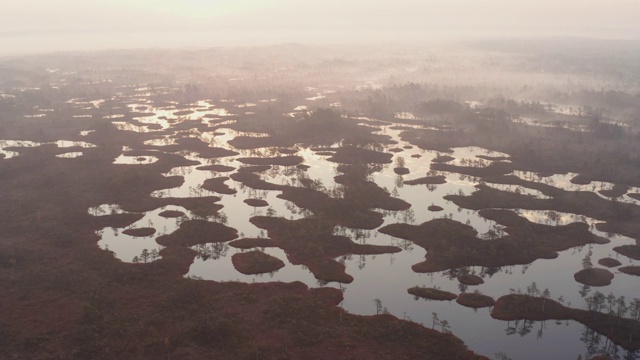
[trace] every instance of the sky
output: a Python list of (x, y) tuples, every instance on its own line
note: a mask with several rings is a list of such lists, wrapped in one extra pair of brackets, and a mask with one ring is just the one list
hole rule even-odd
[(127, 0), (95, 1), (91, 0), (20, 0), (2, 4), (0, 15), (0, 52), (32, 52), (57, 50), (115, 48), (231, 45), (253, 45), (288, 42), (315, 43), (376, 42), (417, 42), (429, 39), (488, 36), (573, 36), (640, 39), (640, 0), (414, 0), (327, 0), (317, 1), (295, 0)]

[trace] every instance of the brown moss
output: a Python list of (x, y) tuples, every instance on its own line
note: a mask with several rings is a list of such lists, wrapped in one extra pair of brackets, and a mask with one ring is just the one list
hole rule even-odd
[(489, 296), (478, 293), (462, 293), (457, 297), (456, 302), (461, 305), (475, 309), (485, 307), (489, 307), (495, 305), (495, 300)]
[(461, 284), (466, 285), (472, 286), (479, 285), (484, 283), (484, 280), (480, 277), (476, 275), (470, 274), (465, 274), (458, 276), (458, 280)]
[(224, 183), (231, 178), (228, 177), (219, 177), (215, 178), (210, 178), (205, 180), (201, 186), (203, 189), (215, 192), (222, 194), (226, 194), (231, 195), (238, 192), (234, 189), (230, 188), (230, 187)]
[(455, 160), (455, 157), (454, 157), (447, 155), (437, 155), (433, 160), (433, 162), (440, 163), (444, 163), (449, 162)]
[(441, 290), (433, 288), (429, 288), (421, 287), (416, 286), (408, 289), (408, 293), (415, 296), (430, 300), (449, 301), (453, 300), (457, 298), (456, 294)]
[(296, 149), (284, 148), (280, 148), (276, 150), (279, 151), (277, 152), (284, 154), (289, 155), (297, 153), (300, 150)]
[(445, 184), (446, 182), (446, 177), (441, 175), (439, 176), (434, 176), (424, 177), (416, 179), (410, 180), (405, 180), (403, 183), (406, 185), (428, 185)]
[(127, 211), (138, 212), (147, 212), (169, 205), (173, 205), (183, 207), (200, 216), (208, 217), (216, 214), (222, 207), (222, 205), (215, 203), (221, 200), (220, 198), (215, 196), (209, 196), (207, 197), (179, 198), (167, 198), (145, 197), (136, 202), (133, 201), (129, 201), (123, 204), (122, 208)]
[(175, 210), (166, 210), (160, 213), (159, 212), (159, 216), (167, 218), (175, 218), (180, 217), (185, 215), (185, 213), (181, 211)]
[(510, 157), (506, 156), (496, 156), (480, 155), (476, 155), (477, 158), (493, 161), (501, 161), (510, 160)]
[(621, 265), (621, 262), (615, 259), (611, 258), (603, 258), (598, 261), (598, 264), (609, 268), (616, 267)]
[(507, 235), (497, 239), (488, 241), (478, 238), (476, 230), (472, 227), (450, 219), (434, 219), (420, 225), (400, 224), (388, 225), (378, 230), (383, 233), (412, 241), (427, 250), (426, 258), (424, 262), (413, 265), (412, 269), (417, 272), (432, 272), (467, 266), (479, 266), (494, 267), (508, 265), (529, 263), (540, 258), (556, 258), (559, 251), (590, 243), (605, 243), (609, 241), (593, 235), (586, 224), (576, 223), (563, 226), (552, 226), (533, 223), (511, 211), (505, 210), (483, 210), (479, 213), (484, 217), (495, 221), (504, 226)]
[(250, 172), (254, 173), (259, 172), (263, 172), (268, 170), (272, 168), (272, 166), (270, 165), (258, 165), (254, 166), (245, 166), (238, 169), (238, 172)]
[(605, 269), (595, 268), (590, 268), (581, 270), (574, 274), (574, 278), (576, 281), (586, 285), (593, 286), (606, 286), (611, 284), (611, 280), (614, 278), (614, 274), (609, 271)]
[(249, 171), (240, 171), (230, 175), (231, 179), (244, 185), (254, 189), (263, 190), (282, 190), (285, 186), (267, 182), (261, 179), (259, 175), (253, 172)]
[(640, 246), (638, 245), (621, 245), (623, 246), (614, 247), (613, 250), (623, 255), (636, 260), (640, 260)]
[(245, 203), (250, 206), (255, 207), (265, 207), (269, 205), (268, 202), (262, 199), (245, 199), (244, 202)]
[(581, 175), (575, 175), (570, 181), (571, 183), (579, 185), (587, 185), (591, 183), (591, 178), (590, 180), (587, 176)]
[(640, 266), (623, 266), (625, 267), (620, 267), (618, 270), (621, 272), (629, 275), (640, 276)]
[(218, 242), (225, 242), (235, 239), (238, 235), (237, 230), (216, 222), (212, 222), (204, 220), (190, 220), (181, 223), (179, 229), (170, 234), (161, 236), (156, 239), (157, 243), (164, 246), (190, 246), (207, 243)]
[(233, 244), (245, 247), (267, 243), (273, 246), (277, 246), (285, 251), (292, 264), (301, 264), (307, 266), (317, 279), (325, 281), (352, 282), (353, 278), (345, 272), (345, 266), (333, 259), (348, 254), (378, 254), (400, 252), (400, 248), (392, 246), (381, 246), (355, 243), (348, 237), (333, 235), (332, 230), (335, 224), (331, 221), (313, 218), (294, 220), (288, 220), (283, 218), (260, 216), (250, 218), (251, 223), (260, 228), (267, 230), (270, 240), (260, 240), (256, 239), (239, 241)]
[(617, 198), (622, 196), (626, 194), (629, 189), (629, 187), (623, 185), (615, 184), (612, 189), (597, 191), (601, 194), (608, 197)]
[(127, 229), (123, 231), (124, 234), (136, 237), (145, 237), (153, 235), (157, 231), (153, 228), (136, 228), (134, 229)]
[(268, 238), (241, 238), (243, 239), (234, 240), (228, 243), (229, 245), (237, 248), (244, 249), (258, 248), (269, 247), (278, 247), (278, 242)]
[(232, 256), (232, 261), (234, 268), (245, 275), (275, 272), (286, 265), (282, 260), (260, 251), (247, 251), (249, 252), (237, 253)]

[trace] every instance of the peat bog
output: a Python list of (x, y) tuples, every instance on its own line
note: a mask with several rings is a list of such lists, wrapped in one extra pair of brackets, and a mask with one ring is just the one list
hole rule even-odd
[[(350, 70), (349, 62), (382, 71), (362, 53), (335, 51), (344, 61), (328, 61), (318, 48), (294, 46), (301, 61), (290, 60), (291, 48), (285, 45), (265, 51), (262, 63), (252, 61), (260, 49), (219, 49), (223, 57), (206, 50), (187, 50), (172, 63), (161, 63), (155, 50), (126, 50), (105, 58), (93, 53), (28, 58), (19, 75), (0, 75), (0, 304), (0, 343), (9, 358), (111, 359), (204, 358), (246, 359), (359, 358), (486, 359), (503, 353), (518, 359), (597, 357), (602, 354), (614, 359), (638, 359), (640, 346), (640, 245), (640, 139), (632, 105), (617, 113), (600, 93), (575, 85), (557, 90), (564, 101), (555, 103), (536, 85), (511, 99), (503, 96), (523, 87), (501, 83), (493, 90), (480, 80), (465, 87), (436, 86), (424, 73), (407, 74), (408, 64), (422, 64), (424, 57), (407, 51), (385, 57), (391, 78), (376, 82)], [(612, 74), (602, 74), (618, 102), (636, 96), (631, 90), (613, 86)], [(561, 75), (592, 79), (557, 68), (547, 82)], [(535, 61), (517, 52), (506, 55), (518, 61)], [(602, 104), (600, 113), (586, 104), (595, 99)], [(8, 58), (2, 67), (18, 67)], [(478, 49), (474, 56), (491, 58)], [(288, 69), (283, 75), (271, 69)]]

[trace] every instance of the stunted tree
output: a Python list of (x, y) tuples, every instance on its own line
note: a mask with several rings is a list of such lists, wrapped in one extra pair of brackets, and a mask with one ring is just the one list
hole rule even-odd
[(616, 314), (619, 320), (618, 319), (618, 324), (620, 324), (622, 319), (625, 315), (628, 312), (629, 308), (626, 303), (625, 298), (622, 294), (617, 300), (616, 303), (617, 308), (616, 310)]
[(550, 291), (547, 289), (549, 288), (545, 288), (541, 296), (543, 300), (542, 307), (542, 311), (543, 313), (545, 309), (546, 299), (548, 299), (550, 296)]
[(450, 326), (447, 320), (443, 320), (440, 322), (441, 328), (443, 333), (450, 333)]
[(582, 260), (582, 266), (584, 270), (589, 269), (593, 267), (593, 264), (591, 260), (592, 252), (590, 249)]
[(148, 249), (144, 248), (140, 256), (140, 259), (145, 263), (147, 263), (150, 257), (150, 253), (149, 253)]
[(606, 300), (609, 307), (609, 313), (612, 314), (613, 312), (613, 307), (617, 299), (616, 299), (615, 295), (611, 292), (607, 295)]
[(382, 302), (380, 299), (376, 298), (374, 301), (376, 308), (376, 315), (380, 314), (381, 313), (383, 309)]
[(440, 324), (438, 316), (436, 312), (432, 312), (432, 329), (434, 329), (436, 325)]

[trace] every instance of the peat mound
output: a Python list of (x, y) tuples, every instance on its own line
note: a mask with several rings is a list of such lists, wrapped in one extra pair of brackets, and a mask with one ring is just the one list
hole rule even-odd
[(220, 194), (224, 194), (231, 195), (238, 192), (234, 189), (230, 188), (230, 187), (224, 183), (231, 178), (228, 177), (219, 177), (215, 178), (210, 178), (205, 180), (201, 186), (203, 189), (215, 192)]
[(255, 207), (265, 207), (269, 205), (268, 202), (262, 199), (257, 199), (251, 198), (249, 199), (245, 199), (244, 202), (245, 203), (250, 206)]
[(130, 236), (139, 237), (145, 237), (153, 235), (156, 231), (155, 228), (137, 228), (133, 229), (127, 229), (123, 231), (123, 233)]
[(246, 275), (268, 273), (276, 271), (285, 266), (285, 263), (281, 260), (275, 257), (260, 251), (255, 250), (253, 251), (237, 253), (232, 256), (232, 264), (236, 270)]
[(581, 270), (574, 274), (574, 279), (578, 282), (590, 286), (606, 286), (610, 284), (612, 279), (614, 278), (614, 274), (609, 271), (605, 269), (595, 268), (589, 268)]
[(415, 286), (407, 290), (409, 294), (422, 298), (430, 300), (446, 301), (450, 301), (456, 299), (457, 295), (453, 293), (433, 288), (428, 288)]
[(636, 260), (640, 260), (640, 245), (621, 245), (623, 246), (614, 247), (613, 250), (620, 254)]
[(431, 176), (425, 177), (409, 180), (405, 180), (403, 183), (406, 185), (430, 185), (445, 184), (446, 182), (446, 177), (442, 175), (438, 175), (440, 176)]
[(462, 293), (457, 297), (456, 302), (461, 305), (467, 307), (474, 308), (474, 309), (493, 306), (495, 304), (495, 300), (492, 297), (478, 293)]
[(180, 217), (185, 215), (185, 213), (181, 211), (175, 210), (166, 210), (160, 213), (159, 212), (159, 216), (167, 218), (175, 218)]
[(472, 286), (479, 285), (484, 283), (484, 280), (480, 277), (476, 275), (470, 274), (465, 274), (458, 276), (458, 280), (461, 284), (466, 285)]
[(629, 275), (640, 276), (640, 266), (626, 266), (624, 267), (620, 267), (618, 270), (621, 272)]
[(615, 259), (611, 258), (603, 258), (598, 261), (598, 264), (609, 268), (616, 267), (621, 265), (621, 262)]
[(237, 230), (222, 224), (216, 222), (212, 222), (204, 220), (190, 220), (181, 223), (179, 228), (174, 232), (170, 234), (161, 236), (156, 239), (157, 243), (163, 246), (192, 246), (200, 244), (218, 242), (226, 242), (237, 238), (238, 234)]

